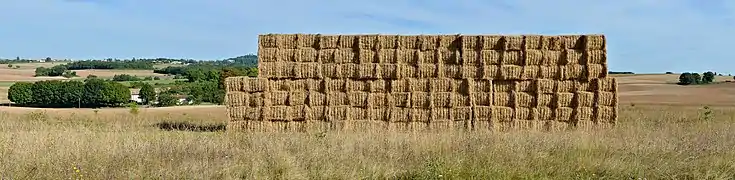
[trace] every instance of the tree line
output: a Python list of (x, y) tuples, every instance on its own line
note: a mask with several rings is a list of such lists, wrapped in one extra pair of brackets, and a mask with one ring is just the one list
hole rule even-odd
[(714, 82), (715, 77), (716, 73), (709, 71), (707, 72), (706, 72), (701, 75), (698, 73), (692, 73), (688, 72), (682, 73), (679, 77), (679, 82), (676, 84), (683, 85), (688, 85), (705, 84), (709, 84)]
[(82, 81), (71, 81), (51, 80), (32, 82), (19, 82), (15, 83), (9, 88), (8, 95), (8, 99), (16, 104), (24, 106), (62, 108), (75, 107), (86, 107), (90, 108), (103, 107), (119, 107), (124, 105), (129, 102), (131, 96), (128, 88), (119, 83), (107, 80), (93, 78)]

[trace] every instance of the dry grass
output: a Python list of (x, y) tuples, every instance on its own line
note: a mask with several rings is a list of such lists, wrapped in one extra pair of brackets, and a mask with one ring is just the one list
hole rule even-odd
[[(227, 118), (221, 114), (224, 108), (195, 110), (155, 109), (142, 110), (137, 116), (121, 110), (102, 110), (96, 115), (90, 110), (34, 112), (2, 111), (0, 121), (0, 177), (14, 179), (56, 179), (83, 176), (90, 179), (152, 178), (175, 179), (348, 179), (362, 178), (373, 179), (395, 178), (432, 179), (436, 178), (463, 179), (595, 179), (599, 178), (624, 179), (639, 177), (654, 179), (735, 179), (735, 152), (729, 150), (735, 145), (733, 126), (735, 122), (735, 109), (730, 107), (713, 108), (709, 116), (699, 107), (638, 106), (623, 106), (618, 129), (590, 132), (531, 133), (527, 132), (485, 133), (400, 134), (396, 133), (320, 133), (316, 134), (282, 133), (253, 134), (217, 132), (166, 131), (158, 128), (156, 123), (181, 121), (197, 124), (225, 123)], [(184, 116), (181, 112), (191, 112)]]

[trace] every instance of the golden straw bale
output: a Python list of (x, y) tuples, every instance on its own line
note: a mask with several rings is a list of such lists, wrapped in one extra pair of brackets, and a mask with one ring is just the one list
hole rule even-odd
[(587, 71), (587, 67), (584, 65), (572, 64), (574, 65), (569, 65), (561, 66), (562, 78), (562, 79), (569, 80), (574, 80), (587, 79), (586, 75)]
[(523, 36), (519, 35), (506, 35), (508, 36), (503, 36), (502, 40), (503, 44), (503, 50), (516, 50), (518, 51), (523, 50)]
[(378, 35), (377, 40), (378, 45), (380, 48), (378, 49), (396, 49), (397, 47), (397, 35)]
[(288, 98), (289, 92), (287, 91), (270, 91), (272, 92), (265, 93), (266, 101), (270, 103), (270, 105), (279, 106), (287, 105)]
[(259, 49), (266, 48), (280, 48), (278, 45), (278, 39), (277, 41), (278, 35), (276, 34), (261, 34), (259, 35), (258, 36), (258, 41)]
[(302, 48), (294, 50), (294, 61), (297, 62), (318, 62), (317, 59), (319, 54), (318, 50), (317, 50), (313, 48)]
[(311, 107), (318, 106), (323, 106), (327, 105), (326, 98), (326, 94), (312, 91), (308, 91), (308, 105), (313, 106)]
[(377, 66), (379, 65), (371, 63), (370, 63), (367, 63), (363, 64), (356, 64), (358, 68), (357, 71), (355, 71), (357, 74), (355, 78), (364, 79), (372, 79), (376, 78), (380, 76), (379, 74), (380, 73), (375, 71)]
[(587, 50), (585, 51), (584, 52), (584, 60), (589, 64), (595, 64), (606, 65), (607, 63), (607, 54), (605, 50)]
[(378, 63), (379, 61), (379, 59), (376, 53), (376, 51), (367, 49), (360, 49), (358, 52), (358, 63)]
[(492, 80), (488, 80), (478, 79), (479, 80), (474, 80), (472, 85), (473, 87), (474, 92), (493, 92), (493, 82)]
[(515, 113), (513, 108), (511, 107), (497, 106), (493, 106), (491, 111), (492, 115), (492, 120), (495, 121), (512, 121), (514, 117)]
[(431, 108), (432, 114), (431, 113), (432, 117), (433, 118), (432, 123), (444, 121), (453, 121), (450, 119), (451, 109), (449, 108), (433, 108), (432, 110)]
[(506, 51), (502, 51), (501, 56), (501, 64), (506, 65), (516, 65), (521, 66), (525, 65), (525, 63), (523, 57), (523, 51), (512, 50), (508, 50)]
[(519, 81), (515, 81), (515, 84), (514, 91), (519, 92), (534, 92), (534, 94), (537, 90), (536, 84), (535, 81), (531, 80), (521, 80)]
[(368, 94), (367, 107), (388, 107), (392, 105), (393, 104), (388, 104), (387, 97), (388, 93), (370, 93)]
[(409, 120), (412, 122), (429, 122), (430, 120), (431, 110), (425, 109), (412, 108), (410, 112), (411, 119)]
[(338, 49), (335, 53), (334, 57), (335, 61), (333, 62), (338, 63), (359, 63), (358, 58), (360, 57), (358, 56), (357, 56), (353, 49), (350, 49), (345, 48), (341, 49)]
[(319, 48), (319, 36), (321, 35), (315, 34), (297, 34), (296, 36), (297, 46), (300, 48)]
[(555, 92), (556, 81), (549, 79), (535, 79), (536, 83), (537, 93), (551, 93)]
[(429, 79), (406, 79), (409, 85), (409, 89), (407, 89), (411, 92), (417, 92), (415, 91), (424, 92), (429, 92), (431, 88)]
[(369, 120), (374, 121), (389, 121), (390, 117), (390, 109), (388, 108), (370, 108), (372, 109), (368, 109), (368, 112)]
[(474, 105), (481, 106), (491, 106), (493, 102), (493, 93), (491, 92), (474, 92), (470, 95), (473, 97), (472, 100)]
[(493, 117), (492, 114), (492, 106), (476, 106), (475, 105), (474, 110), (477, 114), (475, 121), (491, 121)]
[(477, 50), (471, 50), (463, 49), (461, 54), (462, 58), (462, 60), (461, 64), (467, 66), (478, 66), (483, 64), (481, 57), (481, 51)]
[(428, 109), (431, 105), (431, 97), (429, 97), (430, 93), (428, 92), (421, 92), (417, 91), (415, 92), (411, 92), (411, 107), (415, 108), (419, 108)]
[(323, 35), (319, 36), (319, 49), (335, 49), (339, 48), (339, 35)]
[(378, 79), (378, 80), (369, 81), (369, 92), (378, 93), (386, 93), (390, 91), (390, 81), (387, 81), (382, 79)]
[(224, 85), (225, 83), (225, 88), (226, 92), (235, 91), (239, 91), (243, 90), (242, 86), (243, 80), (244, 78), (239, 76), (237, 77), (231, 77), (225, 78)]
[(523, 66), (515, 65), (501, 65), (500, 74), (501, 74), (501, 78), (507, 80), (516, 80), (521, 79), (521, 77), (523, 70)]
[(481, 46), (480, 45), (480, 37), (482, 36), (472, 35), (461, 35), (461, 41), (462, 45), (461, 49), (466, 50), (479, 50)]
[(324, 80), (325, 82), (326, 89), (327, 91), (331, 91), (346, 92), (347, 91), (346, 86), (347, 88), (346, 82), (347, 84), (347, 80), (341, 79), (327, 79), (329, 80)]
[(288, 97), (287, 105), (293, 106), (302, 105), (306, 105), (307, 95), (306, 91), (290, 91)]
[(544, 79), (561, 79), (561, 71), (559, 66), (540, 66), (539, 69), (539, 78)]
[(554, 50), (558, 51), (559, 50), (563, 50), (564, 48), (563, 44), (563, 40), (561, 36), (543, 36), (542, 39), (542, 46), (544, 50)]
[(431, 98), (432, 104), (430, 104), (434, 107), (452, 107), (452, 92), (435, 92), (431, 94)]
[(618, 105), (618, 101), (617, 94), (613, 92), (597, 91), (596, 94), (596, 101), (597, 105), (602, 106), (616, 106)]
[(335, 55), (338, 50), (336, 49), (322, 49), (318, 50), (317, 62), (324, 63), (335, 63)]
[(393, 49), (382, 49), (378, 51), (377, 52), (378, 59), (377, 61), (381, 63), (397, 63), (397, 50)]
[(258, 62), (274, 62), (278, 61), (278, 53), (279, 49), (275, 48), (259, 48), (258, 51)]
[(502, 60), (501, 55), (504, 52), (500, 50), (481, 50), (479, 55), (480, 59), (480, 63), (486, 65), (500, 65)]
[(563, 48), (570, 49), (584, 49), (584, 37), (583, 39), (581, 35), (560, 35), (561, 38), (563, 42), (562, 41)]
[(478, 49), (487, 50), (500, 50), (504, 49), (504, 45), (502, 41), (503, 36), (497, 35), (482, 35), (484, 36), (480, 36), (478, 42), (479, 40), (480, 48)]
[(454, 107), (460, 107), (471, 106), (469, 96), (458, 93), (452, 93), (451, 95), (450, 93), (451, 102), (450, 100), (451, 105), (449, 106)]
[(381, 77), (385, 79), (398, 79), (399, 75), (398, 70), (398, 66), (395, 64), (382, 63), (378, 65), (381, 67), (379, 68), (380, 70)]
[(326, 118), (330, 121), (336, 122), (337, 121), (348, 121), (350, 117), (349, 114), (350, 107), (348, 106), (327, 106), (327, 109), (325, 109), (326, 113)]
[(613, 92), (617, 92), (618, 87), (618, 83), (616, 78), (607, 77), (609, 78), (604, 78), (596, 79), (597, 83), (597, 87), (598, 87), (600, 91)]
[(497, 92), (493, 93), (493, 100), (492, 104), (495, 106), (501, 106), (510, 107), (514, 107), (514, 96), (512, 92)]
[(452, 92), (454, 87), (459, 85), (455, 79), (447, 78), (431, 78), (429, 83), (431, 87), (429, 88), (434, 92)]
[(594, 105), (595, 103), (595, 93), (591, 92), (580, 91), (576, 91), (574, 99), (575, 99), (575, 106), (580, 107), (590, 107)]
[(317, 79), (300, 79), (298, 80), (294, 80), (296, 85), (294, 85), (298, 91), (319, 91), (321, 87), (321, 80)]
[(398, 35), (397, 45), (397, 49), (403, 50), (410, 49), (419, 49), (420, 45), (418, 40), (418, 36), (416, 35)]
[(541, 120), (546, 121), (551, 120), (555, 120), (554, 113), (555, 113), (553, 109), (549, 107), (543, 106), (541, 107), (536, 107), (533, 109), (534, 115), (533, 119), (534, 118), (536, 120)]
[(604, 35), (602, 34), (590, 34), (584, 36), (584, 49), (593, 50), (605, 50), (606, 48), (606, 39)]
[(524, 51), (524, 65), (528, 66), (531, 65), (537, 65), (535, 66), (541, 65), (545, 65), (544, 62), (544, 50), (532, 49), (528, 49)]
[(360, 64), (350, 63), (346, 63), (342, 64), (339, 64), (338, 67), (339, 70), (334, 73), (336, 73), (334, 77), (329, 77), (332, 78), (358, 78), (359, 76), (359, 72)]
[(280, 106), (276, 106), (264, 107), (268, 109), (263, 111), (264, 120), (271, 121), (289, 121), (293, 118), (294, 114), (291, 110), (293, 109), (289, 106), (284, 106), (278, 105)]
[(419, 51), (415, 49), (398, 49), (400, 50), (396, 50), (396, 63), (400, 63), (411, 64), (411, 65), (416, 64), (417, 59), (416, 54)]
[(536, 99), (536, 95), (535, 93), (521, 92), (516, 92), (512, 94), (514, 95), (513, 101), (514, 100), (515, 101), (514, 104), (516, 107), (535, 107), (537, 104)]
[(411, 108), (394, 107), (390, 109), (390, 116), (391, 114), (390, 122), (407, 122), (410, 120), (411, 116), (410, 111), (411, 113)]
[(341, 70), (340, 64), (332, 63), (325, 63), (321, 64), (320, 68), (322, 72), (322, 77), (325, 78), (338, 78), (342, 76), (343, 73), (344, 75), (342, 68)]
[(510, 92), (514, 90), (515, 90), (516, 86), (515, 83), (516, 85), (515, 81), (511, 80), (493, 80), (492, 84), (493, 92)]
[(572, 92), (576, 91), (577, 82), (572, 80), (565, 80), (561, 81), (555, 81), (556, 83), (556, 92)]
[(415, 77), (418, 78), (430, 78), (437, 77), (436, 70), (436, 65), (434, 64), (424, 64), (422, 63), (417, 65), (417, 71)]
[(483, 66), (471, 65), (464, 65), (462, 66), (461, 67), (461, 77), (465, 79), (471, 79), (484, 77), (483, 76), (484, 71)]
[(357, 39), (358, 35), (339, 35), (338, 47), (336, 48), (343, 49), (355, 49), (359, 48)]
[(353, 107), (367, 107), (368, 102), (368, 97), (369, 93), (367, 92), (351, 91), (353, 92), (348, 92), (347, 95), (349, 99), (349, 105), (351, 105)]
[(320, 69), (321, 64), (319, 63), (293, 63), (295, 64), (293, 73), (295, 78), (305, 78), (303, 79), (310, 78), (319, 78), (322, 76), (321, 71), (317, 70)]
[(345, 91), (356, 91), (367, 92), (370, 90), (370, 86), (369, 81), (350, 80), (344, 80), (346, 84), (346, 88)]
[(598, 106), (597, 108), (596, 106), (596, 111), (595, 120), (601, 122), (616, 122), (616, 121), (618, 117), (618, 110), (617, 106)]
[(465, 121), (469, 122), (472, 117), (471, 118), (472, 112), (472, 108), (468, 106), (464, 106), (462, 107), (458, 107), (452, 108), (451, 117), (454, 121)]
[(225, 100), (225, 104), (229, 107), (241, 106), (245, 106), (248, 104), (246, 104), (248, 96), (248, 94), (243, 92), (226, 92)]
[(446, 49), (460, 49), (462, 45), (460, 35), (439, 35), (438, 46), (439, 49), (445, 48)]
[(550, 93), (543, 93), (539, 94), (536, 94), (537, 106), (554, 106), (556, 105), (554, 101), (554, 94)]
[(408, 79), (398, 79), (396, 80), (391, 80), (390, 86), (391, 92), (411, 92), (410, 88), (411, 84), (410, 84)]
[(277, 45), (279, 49), (296, 49), (298, 45), (297, 42), (297, 38), (296, 34), (280, 34), (278, 35), (277, 36)]
[(239, 110), (245, 120), (254, 121), (259, 121), (263, 120), (262, 111), (263, 107), (241, 107), (237, 110)]
[(369, 110), (362, 107), (354, 107), (354, 106), (349, 108), (348, 112), (349, 118), (350, 116), (349, 120), (356, 121), (367, 121), (370, 119), (369, 115)]
[(437, 50), (428, 50), (424, 51), (416, 51), (420, 53), (419, 60), (417, 63), (436, 64), (437, 64)]
[(543, 50), (542, 53), (542, 65), (558, 65), (563, 64), (563, 61), (565, 61), (565, 55), (564, 51), (550, 50)]
[(358, 41), (358, 49), (365, 50), (372, 50), (376, 49), (377, 44), (378, 40), (378, 35), (376, 34), (373, 34), (369, 35), (361, 35), (357, 37)]
[(349, 105), (349, 100), (350, 100), (345, 92), (330, 92), (326, 93), (327, 97), (326, 96), (328, 103), (327, 101), (327, 106), (340, 106)]
[(568, 49), (567, 48), (564, 52), (564, 61), (560, 63), (564, 65), (578, 65), (576, 64), (582, 65), (587, 64), (586, 60), (583, 55), (584, 55), (584, 50)]
[(570, 107), (558, 107), (556, 108), (554, 113), (556, 121), (571, 121), (573, 117), (572, 116), (574, 109)]
[(274, 77), (282, 70), (278, 68), (279, 62), (259, 62), (258, 65), (258, 76), (260, 77), (267, 78)]
[(419, 49), (422, 50), (433, 50), (437, 48), (438, 46), (439, 37), (434, 35), (419, 35), (418, 38)]
[(540, 76), (541, 78), (540, 71), (540, 66), (534, 65), (530, 65), (528, 66), (523, 66), (523, 72), (521, 76), (521, 79), (538, 79)]
[(248, 93), (247, 102), (245, 102), (247, 107), (260, 107), (265, 105), (265, 94), (267, 94), (268, 93), (259, 92), (257, 93)]
[(306, 119), (310, 121), (324, 121), (326, 116), (325, 111), (327, 107), (328, 106), (310, 106), (307, 114)]
[(457, 51), (449, 49), (443, 48), (439, 48), (436, 56), (437, 62), (439, 64), (455, 65), (461, 63), (456, 59), (460, 59), (461, 55), (462, 54), (457, 53)]
[(523, 38), (523, 44), (524, 48), (526, 51), (531, 50), (539, 50), (543, 48), (543, 44), (542, 37), (541, 35), (524, 35)]
[(500, 79), (501, 77), (501, 73), (500, 69), (501, 65), (486, 65), (482, 67), (483, 72), (482, 73), (482, 79), (492, 80), (495, 79)]
[(526, 107), (517, 107), (513, 109), (515, 114), (513, 119), (516, 120), (533, 120), (535, 113), (532, 108)]
[(571, 107), (575, 104), (573, 104), (574, 93), (558, 92), (560, 93), (556, 93), (556, 98), (555, 96), (556, 102), (556, 106), (554, 107)]
[(594, 115), (594, 109), (591, 107), (578, 107), (574, 109), (573, 118), (573, 120), (578, 121), (588, 121), (593, 120)]
[(411, 99), (411, 93), (409, 92), (394, 92), (390, 94), (392, 98), (393, 106), (400, 107), (411, 107), (410, 103)]
[(603, 78), (607, 77), (608, 72), (607, 70), (607, 66), (599, 64), (590, 64), (586, 66), (587, 68), (587, 80), (590, 80)]
[(441, 75), (443, 75), (443, 78), (461, 78), (463, 74), (462, 70), (462, 66), (458, 65), (442, 65), (443, 69)]

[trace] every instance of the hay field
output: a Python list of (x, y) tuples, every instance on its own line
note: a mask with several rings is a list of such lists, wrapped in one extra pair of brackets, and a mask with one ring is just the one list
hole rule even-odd
[[(27, 81), (36, 81), (43, 80), (62, 79), (66, 79), (62, 77), (34, 77), (35, 69), (39, 67), (51, 67), (66, 63), (19, 63), (17, 64), (13, 64), (21, 67), (17, 69), (9, 68), (8, 69), (7, 64), (0, 64), (0, 82)], [(165, 75), (153, 73), (153, 70), (74, 70), (80, 78), (84, 78), (88, 75), (92, 74), (96, 75), (100, 77), (112, 77), (118, 74), (127, 74), (141, 76), (163, 76)]]

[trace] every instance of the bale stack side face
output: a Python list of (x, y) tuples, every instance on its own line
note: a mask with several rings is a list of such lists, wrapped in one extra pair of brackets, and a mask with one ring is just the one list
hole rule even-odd
[(608, 76), (605, 40), (604, 35), (562, 35), (554, 36), (532, 35), (503, 36), (481, 35), (330, 35), (308, 34), (268, 34), (259, 36), (259, 78), (233, 77), (226, 79), (227, 94), (226, 101), (232, 130), (244, 129), (259, 131), (355, 130), (360, 131), (484, 130), (491, 131), (522, 129), (553, 131), (575, 128), (592, 129), (614, 126), (617, 118), (617, 81)]

